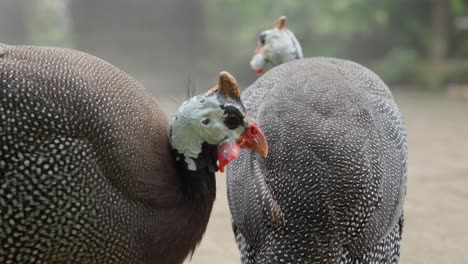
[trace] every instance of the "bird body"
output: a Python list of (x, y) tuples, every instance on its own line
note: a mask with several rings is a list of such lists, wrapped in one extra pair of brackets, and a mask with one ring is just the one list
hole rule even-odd
[[(191, 156), (198, 162), (196, 167), (189, 167), (181, 150), (171, 143), (170, 136), (178, 134), (191, 135), (171, 126), (156, 102), (138, 82), (111, 64), (88, 54), (63, 48), (0, 45), (0, 263), (180, 263), (195, 249), (205, 231), (215, 196), (215, 179), (218, 145), (223, 146), (221, 141), (199, 141), (199, 155)], [(238, 98), (231, 99), (221, 88), (205, 96), (219, 102), (218, 108), (223, 107), (221, 100), (233, 100), (243, 127), (247, 128), (251, 124)], [(235, 141), (244, 130), (236, 126), (238, 133), (227, 135), (223, 140)], [(220, 84), (226, 83), (223, 78), (230, 75), (223, 72), (220, 76)], [(206, 128), (204, 134), (209, 136), (212, 130)], [(178, 117), (175, 123), (183, 121), (184, 117)], [(228, 146), (243, 147), (232, 143)]]
[(268, 158), (263, 158), (245, 151), (228, 169), (228, 195), (234, 231), (244, 264), (261, 263), (397, 263), (403, 222), (403, 205), (406, 188), (406, 167), (407, 153), (405, 128), (402, 117), (389, 90), (376, 74), (353, 62), (331, 58), (308, 58), (281, 64), (266, 73), (242, 93), (242, 99), (248, 112), (259, 122), (269, 142), (270, 148)]

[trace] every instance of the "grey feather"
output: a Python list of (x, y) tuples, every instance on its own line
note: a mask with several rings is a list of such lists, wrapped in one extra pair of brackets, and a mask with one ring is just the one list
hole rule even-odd
[[(348, 61), (330, 58), (311, 58), (286, 63), (272, 69), (243, 92), (242, 99), (248, 112), (258, 121), (268, 140), (270, 147), (268, 158), (262, 158), (243, 151), (241, 157), (233, 162), (228, 169), (228, 196), (236, 238), (241, 252), (243, 263), (398, 263), (403, 216), (403, 204), (406, 191), (407, 150), (406, 131), (402, 116), (389, 90), (376, 74), (358, 64)], [(259, 193), (264, 195), (263, 199), (279, 206), (284, 217), (284, 226), (273, 226), (260, 203), (251, 204)], [(251, 182), (259, 177), (263, 178), (267, 187)], [(251, 166), (252, 162), (258, 162), (258, 169)]]

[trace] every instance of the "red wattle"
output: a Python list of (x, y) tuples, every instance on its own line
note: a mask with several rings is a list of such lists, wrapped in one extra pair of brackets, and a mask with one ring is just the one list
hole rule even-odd
[(235, 141), (229, 141), (229, 142), (219, 145), (218, 150), (218, 160), (219, 170), (224, 173), (225, 168), (229, 162), (239, 157), (241, 152), (239, 143)]
[(259, 70), (254, 70), (254, 71), (257, 76), (262, 75), (263, 71), (263, 69), (257, 69)]

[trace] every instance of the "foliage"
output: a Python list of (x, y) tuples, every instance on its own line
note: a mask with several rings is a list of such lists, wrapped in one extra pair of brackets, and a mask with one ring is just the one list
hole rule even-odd
[(412, 78), (412, 83), (416, 84), (419, 87), (424, 89), (435, 90), (439, 89), (443, 87), (446, 88), (452, 85), (463, 83), (468, 83), (468, 62), (464, 61), (448, 61), (440, 62), (436, 63), (428, 61), (422, 61), (418, 66), (413, 79)]
[(28, 5), (28, 16), (29, 22), (27, 23), (29, 31), (28, 33), (30, 42), (36, 45), (49, 45), (56, 46), (73, 47), (73, 42), (71, 39), (70, 28), (70, 18), (66, 6), (66, 0), (36, 0)]
[(418, 65), (418, 55), (413, 49), (396, 48), (392, 50), (379, 61), (371, 66), (376, 73), (383, 79), (387, 82), (392, 84), (406, 82), (410, 82), (414, 77), (417, 71)]
[[(428, 62), (431, 56), (431, 46), (435, 36), (432, 27), (433, 1), (423, 0), (379, 0), (332, 0), (298, 1), (263, 0), (252, 1), (242, 0), (238, 1), (234, 0), (221, 1), (217, 0), (205, 0), (207, 31), (213, 44), (229, 51), (225, 58), (235, 62), (241, 68), (245, 68), (254, 48), (257, 36), (263, 30), (270, 28), (276, 18), (285, 14), (288, 18), (287, 25), (293, 30), (302, 44), (305, 56), (332, 56), (351, 59), (364, 64), (370, 65), (389, 83), (414, 82), (419, 83), (430, 83), (431, 87), (447, 83), (447, 79), (457, 75), (453, 70), (435, 69), (421, 65)], [(456, 28), (454, 21), (457, 17), (468, 16), (468, 6), (464, 0), (449, 0), (447, 41), (448, 45), (448, 58), (468, 58), (468, 32)], [(420, 70), (425, 70), (429, 73), (424, 75)]]

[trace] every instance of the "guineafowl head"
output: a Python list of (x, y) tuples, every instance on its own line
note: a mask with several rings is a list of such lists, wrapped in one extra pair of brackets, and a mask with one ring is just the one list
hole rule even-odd
[(286, 62), (298, 59), (303, 58), (302, 49), (298, 41), (293, 32), (286, 27), (286, 16), (280, 16), (271, 29), (261, 32), (255, 51), (254, 55), (251, 60), (250, 63), (251, 68), (259, 75), (263, 73), (263, 69), (268, 62), (275, 66)]
[[(268, 150), (268, 145), (265, 137), (255, 121), (247, 115), (246, 111), (240, 99), (240, 91), (237, 82), (232, 75), (226, 72), (221, 72), (219, 76), (219, 83), (203, 95), (194, 97), (185, 102), (178, 110), (171, 127), (171, 145), (178, 153), (183, 155), (187, 168), (193, 171), (197, 170), (197, 160), (202, 152), (204, 144), (217, 146), (217, 159), (220, 171), (223, 172), (226, 165), (240, 155), (240, 148), (247, 148), (255, 151), (266, 157)], [(214, 167), (218, 168), (215, 163)]]

